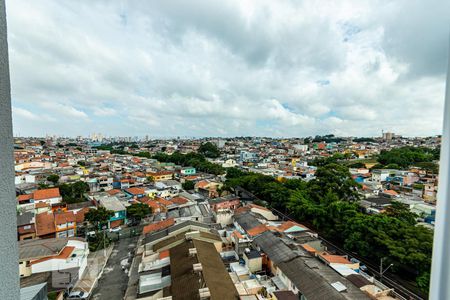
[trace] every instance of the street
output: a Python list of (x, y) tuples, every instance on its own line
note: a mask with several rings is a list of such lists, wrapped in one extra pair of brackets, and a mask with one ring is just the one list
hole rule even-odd
[(121, 237), (120, 240), (115, 242), (114, 248), (96, 288), (94, 290), (90, 299), (95, 300), (104, 300), (121, 299), (123, 296), (127, 287), (128, 281), (128, 270), (132, 257), (131, 252), (135, 250), (136, 244), (138, 237)]

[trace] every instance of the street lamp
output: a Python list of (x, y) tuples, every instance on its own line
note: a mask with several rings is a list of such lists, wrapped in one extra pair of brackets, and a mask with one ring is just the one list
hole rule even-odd
[(387, 268), (383, 270), (383, 260), (386, 258), (381, 258), (380, 261), (380, 272), (379, 270), (380, 278), (380, 282), (382, 282), (383, 276), (383, 275), (389, 268), (393, 266), (392, 262)]

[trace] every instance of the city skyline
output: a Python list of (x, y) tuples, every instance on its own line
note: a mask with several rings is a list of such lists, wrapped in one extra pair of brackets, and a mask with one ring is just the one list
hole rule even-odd
[(341, 136), (378, 136), (383, 127), (405, 136), (430, 136), (441, 134), (448, 23), (449, 4), (445, 1), (435, 1), (431, 3), (348, 1), (317, 6), (316, 2), (264, 2), (253, 6), (250, 2), (236, 1), (214, 4), (204, 1), (186, 3), (171, 1), (162, 3), (60, 2), (47, 1), (33, 2), (7, 1), (14, 131), (24, 136), (66, 135), (75, 136), (91, 132), (102, 132), (114, 136), (134, 135), (189, 136), (270, 136), (277, 137), (321, 135), (331, 133)]

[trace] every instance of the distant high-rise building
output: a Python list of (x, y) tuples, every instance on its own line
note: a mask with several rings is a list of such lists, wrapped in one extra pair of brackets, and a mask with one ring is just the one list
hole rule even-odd
[(382, 138), (387, 141), (389, 141), (393, 139), (395, 135), (394, 133), (390, 132), (384, 132), (383, 130), (382, 134)]

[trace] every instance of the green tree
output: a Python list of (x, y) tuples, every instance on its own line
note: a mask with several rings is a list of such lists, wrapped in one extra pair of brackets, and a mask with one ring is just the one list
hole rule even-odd
[(210, 142), (206, 142), (206, 143), (201, 144), (198, 150), (198, 152), (206, 157), (212, 158), (216, 158), (220, 156), (220, 151), (215, 144), (214, 144)]
[(131, 219), (133, 224), (137, 224), (144, 218), (150, 215), (152, 211), (151, 212), (151, 208), (147, 205), (142, 203), (134, 203), (127, 207), (127, 217)]
[(152, 176), (147, 176), (146, 178), (148, 183), (154, 183), (154, 177)]
[(185, 190), (193, 190), (195, 186), (195, 183), (194, 182), (190, 180), (186, 180), (182, 185), (182, 188)]
[(416, 220), (418, 217), (418, 215), (410, 211), (408, 205), (401, 203), (397, 201), (392, 201), (390, 205), (385, 209), (385, 214), (403, 221), (410, 225), (414, 225), (418, 222)]
[(351, 168), (365, 168), (365, 164), (361, 162), (357, 162), (355, 163), (349, 164), (348, 167)]
[(55, 185), (58, 183), (60, 177), (58, 175), (54, 174), (50, 175), (47, 178), (47, 180), (51, 182)]
[(69, 203), (77, 203), (85, 201), (84, 196), (85, 193), (89, 191), (89, 185), (86, 183), (81, 181), (77, 181), (77, 182), (70, 184), (63, 184), (59, 185), (60, 192), (64, 202)]
[(85, 220), (89, 222), (93, 227), (95, 231), (98, 231), (108, 224), (109, 219), (114, 216), (114, 212), (106, 209), (107, 208), (101, 207), (95, 208), (97, 209), (91, 208), (85, 215)]
[(309, 182), (309, 188), (311, 197), (317, 202), (322, 198), (330, 191), (336, 194), (337, 198), (342, 200), (351, 201), (359, 200), (359, 195), (357, 191), (359, 185), (352, 179), (347, 167), (339, 164), (332, 163), (318, 168), (316, 172), (316, 178)]

